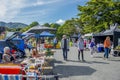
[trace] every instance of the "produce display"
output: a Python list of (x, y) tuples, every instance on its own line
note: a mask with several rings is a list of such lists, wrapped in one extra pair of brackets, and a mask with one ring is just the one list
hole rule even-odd
[(54, 52), (50, 50), (52, 49), (50, 48), (53, 48), (53, 45), (51, 44), (45, 44), (44, 47), (46, 48), (45, 52), (46, 56), (53, 56)]
[(54, 58), (53, 55), (55, 51), (51, 50), (51, 48), (47, 48), (45, 51), (45, 52), (38, 54), (41, 55), (39, 54), (43, 54), (45, 55), (35, 58), (28, 58), (23, 61), (23, 62), (20, 63), (23, 65), (28, 66), (28, 68), (26, 68), (27, 73), (29, 70), (31, 72), (32, 71), (33, 73), (33, 70), (37, 70), (39, 72), (36, 72), (43, 75), (47, 75), (53, 73), (54, 62)]
[(118, 46), (117, 47), (116, 45), (115, 50), (120, 50), (120, 45)]
[[(36, 75), (39, 76), (46, 75), (53, 75), (54, 61), (55, 61), (54, 58), (54, 52), (56, 51), (52, 50), (52, 47), (54, 47), (50, 44), (46, 44), (44, 45), (45, 49), (43, 52), (39, 52), (38, 51), (37, 56), (33, 56), (27, 57), (21, 60), (21, 62), (20, 60), (18, 64), (15, 64), (16, 61), (12, 63), (6, 63), (0, 64), (1, 67), (0, 68), (1, 73), (10, 74), (21, 74), (26, 76), (30, 76), (30, 79), (32, 75), (33, 78), (36, 78)], [(3, 67), (6, 66), (8, 67)], [(35, 76), (34, 73), (36, 74)], [(8, 71), (10, 72), (7, 72)]]

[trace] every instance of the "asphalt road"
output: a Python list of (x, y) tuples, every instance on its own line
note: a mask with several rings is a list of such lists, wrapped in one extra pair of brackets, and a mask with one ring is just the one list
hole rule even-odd
[(71, 47), (69, 52), (68, 55), (68, 61), (65, 61), (63, 60), (62, 51), (61, 49), (56, 49), (56, 52), (54, 56), (56, 60), (55, 64), (55, 68), (54, 71), (60, 75), (60, 76), (59, 80), (120, 80), (120, 57), (114, 57), (111, 55), (110, 54), (109, 60), (105, 60), (101, 57), (103, 57), (103, 53), (95, 53), (93, 59), (90, 55), (90, 52), (88, 51), (84, 51), (84, 54), (85, 62), (83, 62), (79, 61), (77, 55), (78, 55), (77, 48), (75, 47)]

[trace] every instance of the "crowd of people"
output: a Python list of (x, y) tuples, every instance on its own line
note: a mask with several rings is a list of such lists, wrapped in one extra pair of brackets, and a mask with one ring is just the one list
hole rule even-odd
[[(84, 51), (86, 48), (86, 41), (83, 41), (85, 40), (81, 37), (79, 37), (76, 42), (76, 45), (75, 45), (78, 49), (78, 60), (81, 61), (82, 59), (83, 63), (85, 61), (84, 56)], [(67, 39), (66, 35), (63, 35), (63, 37), (61, 41), (61, 46), (63, 53), (63, 59), (67, 61), (68, 59), (67, 55), (68, 57), (69, 45), (69, 39)], [(111, 48), (112, 44), (109, 36), (108, 35), (104, 41), (103, 46), (104, 50), (104, 54), (103, 58), (106, 59), (110, 58), (109, 57), (109, 55)], [(89, 40), (89, 48), (91, 56), (91, 57), (95, 57), (93, 55), (96, 51), (97, 53), (97, 45), (95, 44), (95, 40), (93, 37), (90, 42)]]
[[(87, 47), (88, 49), (86, 42), (87, 44), (86, 40), (83, 39), (85, 38), (79, 37), (76, 41), (75, 43), (77, 44), (75, 45), (78, 50), (78, 60), (80, 61), (82, 61), (80, 60), (85, 61), (84, 56), (84, 51)], [(16, 56), (16, 51), (12, 50), (10, 52), (10, 48), (9, 47), (5, 47), (4, 50), (4, 54), (2, 56), (2, 62), (11, 62), (16, 60), (17, 54)], [(70, 43), (70, 39), (68, 39), (66, 35), (63, 35), (61, 41), (61, 48), (63, 52), (63, 59), (67, 61), (68, 59), (68, 52), (70, 48), (70, 44), (68, 43)], [(108, 59), (110, 51), (111, 45), (111, 41), (109, 36), (107, 36), (103, 44), (104, 50), (104, 57), (103, 55), (104, 59)], [(93, 37), (90, 41), (89, 39), (89, 48), (91, 56), (92, 58), (93, 56), (93, 55), (97, 50), (96, 48), (97, 44), (95, 44), (95, 40)], [(28, 46), (27, 47), (30, 52), (31, 50), (31, 57), (35, 57), (39, 56), (37, 47), (33, 47), (31, 43), (29, 42), (27, 44)], [(53, 40), (53, 48), (55, 49), (58, 42), (58, 39), (55, 37)]]

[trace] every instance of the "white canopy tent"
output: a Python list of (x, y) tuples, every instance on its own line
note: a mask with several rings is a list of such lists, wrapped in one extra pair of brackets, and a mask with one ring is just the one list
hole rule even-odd
[(89, 34), (85, 34), (84, 37), (94, 36), (93, 35), (93, 33), (87, 33)]
[(47, 27), (40, 25), (33, 27), (26, 31), (25, 33), (40, 33), (44, 31), (56, 31), (56, 29), (55, 28)]

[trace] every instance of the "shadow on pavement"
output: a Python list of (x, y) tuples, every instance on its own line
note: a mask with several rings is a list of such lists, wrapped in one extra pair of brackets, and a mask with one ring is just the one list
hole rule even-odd
[(55, 67), (55, 72), (56, 72), (62, 76), (59, 77), (65, 77), (74, 76), (78, 76), (89, 75), (93, 74), (96, 70), (88, 66), (79, 66), (65, 65), (59, 65)]
[(83, 61), (73, 60), (68, 60), (68, 62), (77, 62), (82, 63), (93, 64), (93, 63), (100, 64), (110, 64), (106, 62), (94, 61), (86, 61), (86, 59), (83, 63)]
[(120, 62), (120, 60), (109, 59), (111, 60), (108, 61), (111, 61)]
[(100, 56), (99, 56), (95, 56), (92, 58), (104, 58)]
[(103, 64), (110, 64), (106, 62), (105, 62), (93, 61), (92, 62), (92, 63)]
[(81, 61), (75, 60), (66, 60), (69, 62), (79, 62)]
[(64, 63), (61, 61), (55, 60), (54, 63)]

